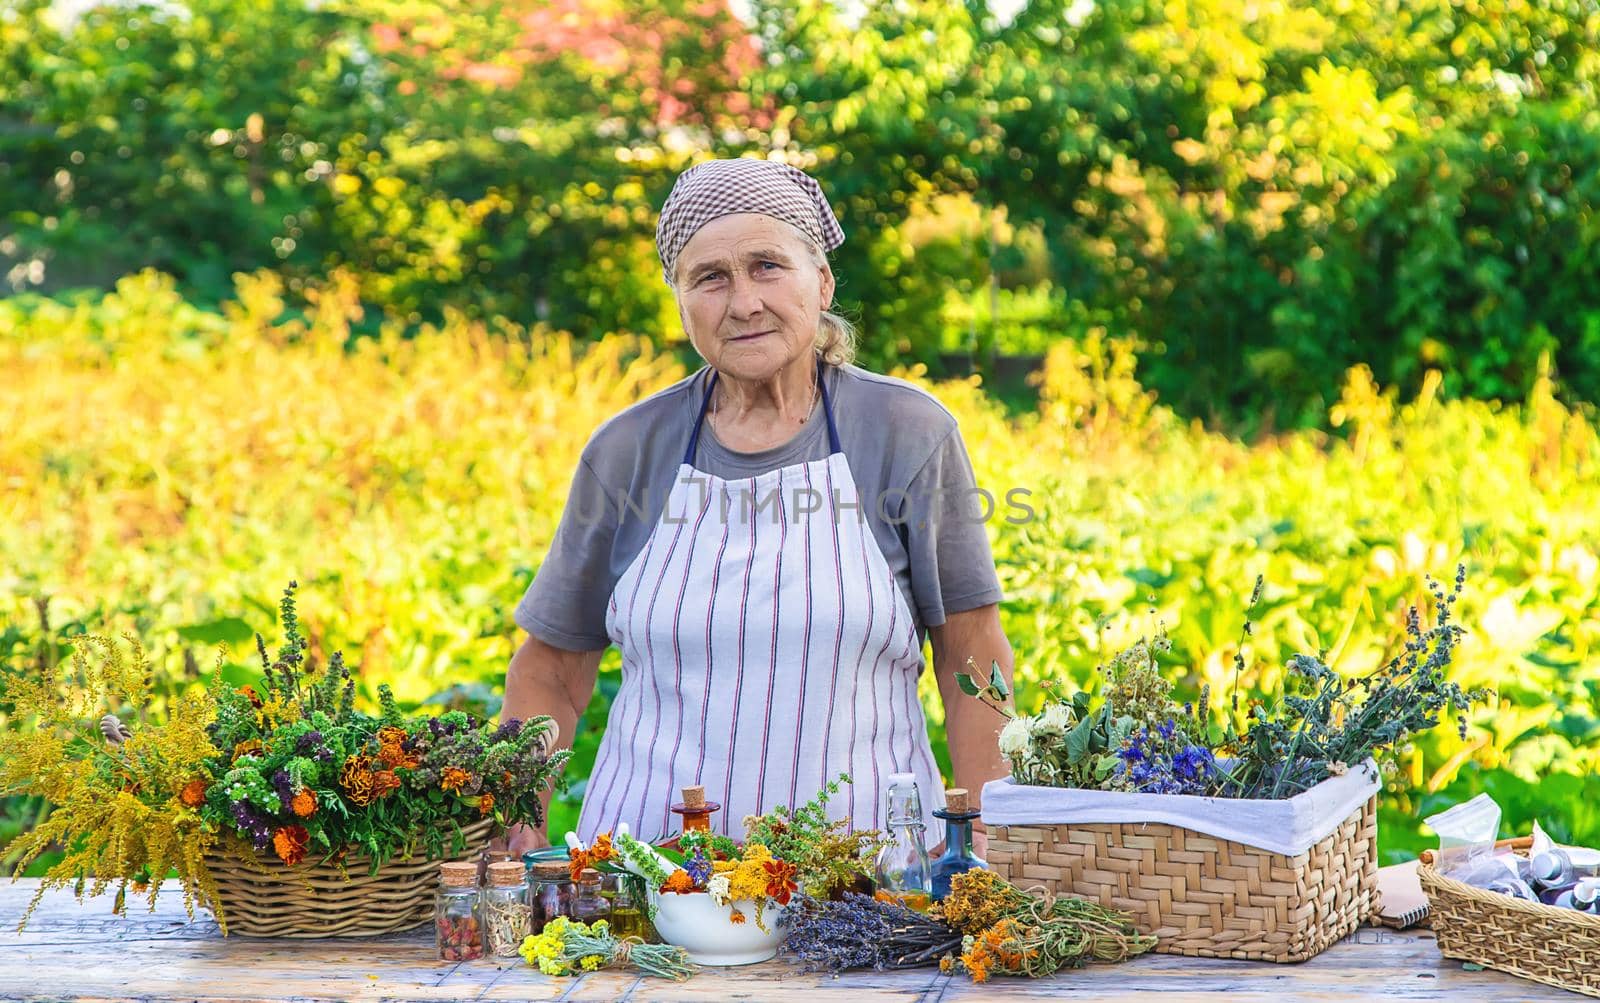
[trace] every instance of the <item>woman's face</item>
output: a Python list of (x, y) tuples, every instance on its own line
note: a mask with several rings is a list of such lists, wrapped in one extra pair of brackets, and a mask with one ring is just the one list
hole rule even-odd
[(821, 311), (830, 305), (835, 283), (828, 267), (814, 264), (803, 235), (782, 220), (756, 212), (723, 215), (700, 228), (685, 246), (677, 261), (678, 306), (684, 326), (693, 346), (714, 368), (731, 378), (755, 381), (770, 379), (785, 366), (813, 350)]

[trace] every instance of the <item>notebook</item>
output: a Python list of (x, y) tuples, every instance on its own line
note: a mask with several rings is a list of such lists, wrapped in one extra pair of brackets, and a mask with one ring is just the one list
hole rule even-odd
[(1417, 861), (1412, 860), (1404, 863), (1380, 868), (1378, 872), (1378, 883), (1381, 899), (1379, 912), (1373, 919), (1377, 924), (1398, 929), (1426, 925), (1429, 911), (1428, 899), (1422, 890), (1416, 873)]

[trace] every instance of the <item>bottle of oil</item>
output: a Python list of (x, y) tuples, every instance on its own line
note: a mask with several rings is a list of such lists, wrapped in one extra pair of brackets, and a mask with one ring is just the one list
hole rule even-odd
[(628, 885), (620, 874), (603, 873), (601, 893), (609, 905), (608, 917), (611, 930), (617, 937), (637, 936), (644, 937), (647, 933), (643, 911), (633, 900)]

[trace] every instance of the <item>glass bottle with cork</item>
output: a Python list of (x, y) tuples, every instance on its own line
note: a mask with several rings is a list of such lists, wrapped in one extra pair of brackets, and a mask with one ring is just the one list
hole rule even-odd
[(986, 864), (973, 850), (973, 821), (979, 817), (979, 811), (969, 809), (969, 793), (966, 789), (955, 788), (945, 791), (946, 808), (934, 810), (933, 814), (947, 823), (944, 853), (931, 866), (933, 901), (942, 901), (950, 892), (952, 877), (973, 869), (986, 869)]
[(574, 921), (591, 924), (603, 919), (609, 920), (609, 904), (602, 894), (600, 873), (592, 868), (585, 868), (579, 874), (574, 886), (571, 917)]
[(478, 881), (479, 860), (443, 862), (440, 866), (440, 887), (436, 897), (434, 916), (438, 957), (445, 961), (477, 960), (484, 954)]
[(721, 808), (720, 804), (706, 801), (704, 785), (693, 785), (681, 788), (683, 800), (671, 806), (670, 810), (682, 818), (681, 833), (700, 832), (707, 832), (711, 831), (710, 816)]
[(925, 826), (918, 787), (913, 773), (890, 774), (885, 824), (891, 842), (878, 853), (875, 869), (876, 895), (880, 898), (900, 903), (914, 909), (925, 910), (931, 905), (932, 882), (931, 867), (925, 844)]

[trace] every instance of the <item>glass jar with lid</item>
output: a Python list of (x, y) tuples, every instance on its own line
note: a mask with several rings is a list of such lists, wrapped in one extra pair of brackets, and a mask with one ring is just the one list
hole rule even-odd
[(434, 915), (439, 960), (450, 961), (476, 960), (483, 957), (483, 949), (480, 896), (477, 884), (478, 861), (443, 862), (440, 866), (440, 887), (437, 894)]
[(525, 939), (532, 934), (532, 913), (528, 898), (529, 889), (522, 863), (509, 860), (490, 863), (487, 869), (487, 884), (482, 891), (480, 909), (487, 953), (495, 957), (515, 957)]
[(574, 919), (573, 903), (575, 891), (568, 864), (560, 861), (539, 861), (532, 866), (528, 894), (528, 901), (531, 908), (532, 924), (535, 932), (542, 931), (544, 925), (559, 916)]

